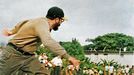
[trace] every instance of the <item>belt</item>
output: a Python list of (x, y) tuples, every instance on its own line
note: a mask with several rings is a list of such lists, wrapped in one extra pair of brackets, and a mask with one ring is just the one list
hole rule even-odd
[(12, 43), (10, 41), (7, 45), (11, 46), (17, 51), (18, 51), (24, 55), (30, 55), (31, 56), (35, 54), (31, 54), (29, 53), (24, 51)]

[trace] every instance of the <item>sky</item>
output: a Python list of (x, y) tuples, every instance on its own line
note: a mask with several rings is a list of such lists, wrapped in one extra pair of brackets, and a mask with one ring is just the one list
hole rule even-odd
[[(100, 35), (103, 35), (107, 33), (112, 33), (114, 32), (123, 33), (127, 35), (134, 36), (134, 0), (0, 0), (0, 32), (2, 32), (2, 29), (7, 28), (11, 29), (17, 23), (24, 20), (34, 18), (42, 17), (46, 15), (47, 11), (50, 7), (57, 6), (63, 9), (66, 17), (68, 18), (68, 21), (66, 21), (60, 26), (59, 30), (55, 32), (53, 31), (51, 34), (53, 38), (57, 41), (71, 41), (73, 37), (74, 38), (75, 38), (83, 45), (88, 43), (84, 41), (88, 38), (92, 39)], [(4, 42), (9, 40), (12, 37), (6, 37), (1, 34), (0, 35), (0, 41)]]

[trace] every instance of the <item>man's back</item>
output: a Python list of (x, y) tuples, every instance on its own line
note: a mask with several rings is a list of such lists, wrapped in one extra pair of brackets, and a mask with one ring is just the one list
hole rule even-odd
[(15, 35), (10, 41), (11, 42), (17, 46), (20, 47), (24, 47), (22, 49), (26, 51), (27, 52), (34, 52), (37, 48), (38, 45), (40, 45), (40, 41), (41, 42), (35, 30), (36, 26), (38, 26), (40, 24), (44, 25), (41, 27), (44, 27), (44, 29), (48, 27), (48, 25), (45, 18), (36, 18), (38, 19), (33, 19), (24, 21), (17, 25), (16, 28), (18, 27), (19, 28), (16, 34)]

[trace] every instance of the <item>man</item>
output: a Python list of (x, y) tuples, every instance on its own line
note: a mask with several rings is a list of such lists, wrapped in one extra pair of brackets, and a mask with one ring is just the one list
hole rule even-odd
[(49, 71), (43, 67), (41, 67), (41, 65), (37, 58), (34, 56), (34, 52), (36, 51), (38, 47), (41, 43), (46, 47), (48, 48), (54, 53), (62, 58), (62, 57), (68, 59), (74, 66), (78, 68), (80, 63), (80, 61), (69, 55), (67, 53), (56, 41), (51, 38), (50, 34), (51, 30), (52, 30), (56, 31), (62, 22), (64, 22), (64, 13), (62, 9), (58, 7), (53, 7), (48, 10), (46, 17), (39, 18), (35, 19), (26, 20), (17, 24), (11, 31), (6, 30), (2, 33), (7, 36), (14, 35), (12, 39), (9, 42), (5, 50), (2, 50), (0, 57), (0, 75), (50, 75)]

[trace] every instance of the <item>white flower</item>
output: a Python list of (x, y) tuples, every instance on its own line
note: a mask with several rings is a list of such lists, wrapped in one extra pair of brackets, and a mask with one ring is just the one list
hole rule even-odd
[(58, 66), (62, 67), (62, 61), (60, 57), (58, 56), (54, 58), (50, 61), (56, 66)]

